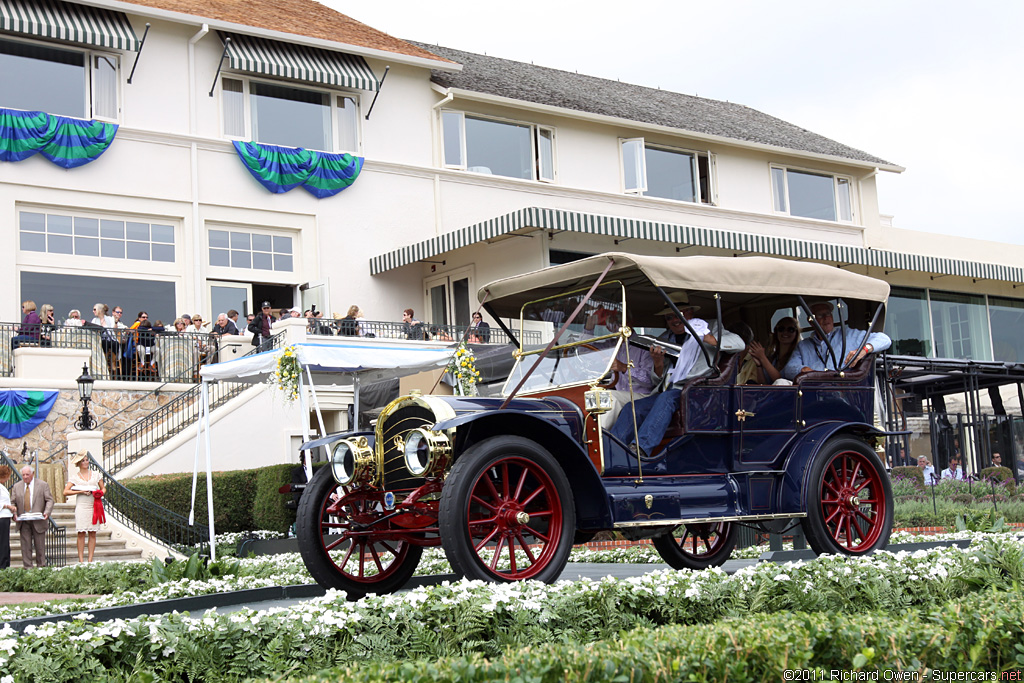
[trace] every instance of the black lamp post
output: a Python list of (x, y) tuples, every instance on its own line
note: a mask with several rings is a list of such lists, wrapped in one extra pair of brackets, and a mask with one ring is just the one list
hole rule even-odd
[(75, 424), (76, 429), (82, 431), (95, 429), (96, 425), (96, 420), (89, 412), (88, 406), (91, 398), (94, 380), (89, 374), (87, 365), (83, 363), (83, 373), (77, 380), (80, 399), (83, 405), (81, 415)]

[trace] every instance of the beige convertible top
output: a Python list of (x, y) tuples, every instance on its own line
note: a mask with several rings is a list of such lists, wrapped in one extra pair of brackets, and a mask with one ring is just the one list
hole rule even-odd
[(662, 300), (652, 285), (671, 291), (687, 291), (692, 303), (707, 303), (716, 292), (732, 303), (745, 303), (776, 298), (780, 295), (803, 295), (808, 301), (839, 298), (883, 303), (888, 299), (889, 285), (884, 281), (823, 264), (795, 261), (768, 257), (650, 256), (611, 252), (488, 283), (478, 291), (478, 301), (486, 299), (489, 307), (501, 316), (518, 317), (521, 306), (527, 302), (591, 286), (611, 260), (613, 265), (604, 281), (621, 281), (626, 287), (631, 303), (640, 304), (642, 311)]

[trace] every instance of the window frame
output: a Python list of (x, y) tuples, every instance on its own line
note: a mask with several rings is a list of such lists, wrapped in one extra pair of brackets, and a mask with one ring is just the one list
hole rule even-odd
[[(331, 150), (314, 150), (329, 153), (347, 153), (357, 156), (362, 156), (363, 138), (361, 108), (361, 99), (358, 93), (348, 90), (331, 88), (303, 81), (287, 80), (257, 77), (233, 72), (224, 72), (217, 83), (220, 94), (219, 110), (220, 108), (219, 122), (221, 137), (232, 140), (261, 142), (253, 138), (252, 114), (251, 83), (255, 82), (278, 86), (299, 88), (327, 95), (330, 109), (330, 120)], [(228, 132), (226, 124), (226, 93), (235, 91), (227, 91), (224, 86), (225, 80), (234, 80), (242, 83), (243, 133), (238, 135)], [(347, 98), (353, 101), (355, 105), (354, 127), (355, 149), (345, 149), (340, 146), (341, 138), (342, 108), (338, 106), (338, 98)], [(273, 142), (263, 142), (267, 144), (289, 146)]]
[[(203, 266), (211, 275), (212, 279), (225, 279), (224, 274), (228, 275), (228, 280), (238, 280), (241, 274), (259, 276), (257, 281), (274, 282), (291, 282), (302, 272), (301, 231), (267, 226), (230, 223), (217, 221), (207, 223), (204, 228), (203, 249), (204, 249)], [(286, 270), (257, 268), (252, 265), (252, 253), (257, 252), (270, 255), (273, 263), (274, 255), (286, 255), (273, 248), (273, 238), (288, 238), (291, 242), (291, 253), (287, 255), (291, 260), (291, 270)], [(217, 265), (211, 264), (211, 249), (227, 249), (230, 264), (231, 251), (248, 251), (250, 258), (250, 266)], [(232, 233), (245, 233), (251, 242), (249, 248), (244, 250), (234, 249), (230, 243)], [(212, 231), (228, 232), (228, 247), (211, 247), (210, 240)], [(254, 249), (252, 243), (252, 236), (270, 237), (272, 243), (271, 252)]]
[[(773, 213), (783, 215), (810, 220), (820, 220), (850, 225), (857, 224), (859, 217), (857, 209), (857, 178), (848, 174), (835, 173), (814, 169), (777, 163), (769, 163), (769, 186)], [(791, 202), (789, 194), (788, 171), (831, 178), (833, 187), (833, 199), (836, 215), (834, 219), (824, 219), (795, 215), (791, 213)], [(848, 204), (850, 215), (847, 219), (841, 215), (843, 204), (839, 188), (844, 180), (848, 188)], [(780, 209), (776, 200), (779, 198), (775, 172), (780, 171), (783, 182), (783, 193), (781, 198), (785, 200), (786, 206)]]
[[(465, 122), (467, 116), (477, 120), (515, 126), (528, 127), (530, 131), (532, 178), (527, 179), (494, 174), (494, 177), (507, 178), (553, 184), (557, 183), (558, 174), (556, 132), (555, 127), (531, 122), (452, 109), (442, 109), (439, 114), (440, 128), (440, 150), (441, 164), (443, 168), (468, 171), (468, 154)], [(460, 158), (458, 163), (449, 163), (445, 155), (446, 115), (458, 119), (458, 136), (460, 148)], [(541, 137), (545, 133), (550, 141), (551, 157), (551, 168), (550, 177), (545, 177), (542, 172)]]
[[(717, 173), (716, 155), (709, 150), (701, 150), (647, 142), (645, 136), (628, 138), (619, 138), (619, 149), (620, 187), (622, 193), (636, 196), (706, 206), (718, 206), (718, 198), (716, 177)], [(648, 149), (690, 156), (692, 173), (695, 184), (694, 191), (695, 201), (675, 199), (646, 194), (650, 191), (646, 159), (646, 153)], [(638, 182), (635, 187), (629, 187), (626, 170), (626, 150), (630, 145), (639, 148), (635, 170)], [(706, 159), (708, 183), (706, 201), (702, 200), (702, 192), (700, 180), (701, 158)]]
[[(81, 117), (54, 112), (45, 112), (48, 114), (84, 120), (95, 120), (120, 124), (121, 119), (124, 90), (121, 53), (108, 50), (89, 48), (56, 40), (51, 41), (31, 39), (20, 35), (0, 34), (0, 41), (26, 44), (80, 54), (83, 58), (83, 90), (85, 115)], [(97, 115), (96, 87), (95, 64), (97, 59), (108, 59), (114, 61), (115, 79), (115, 91), (112, 103), (116, 110), (116, 115), (112, 117)], [(0, 106), (23, 111), (33, 111), (19, 107), (7, 105), (0, 99)]]

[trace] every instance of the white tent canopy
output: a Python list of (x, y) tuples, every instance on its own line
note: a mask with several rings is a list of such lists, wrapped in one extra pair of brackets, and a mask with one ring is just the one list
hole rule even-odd
[[(419, 343), (374, 342), (367, 340), (331, 344), (308, 342), (295, 344), (294, 348), (300, 363), (304, 369), (308, 368), (315, 377), (345, 373), (358, 373), (363, 382), (374, 382), (411, 375), (433, 367), (443, 367), (452, 359), (453, 345), (441, 347)], [(249, 383), (262, 383), (275, 371), (278, 356), (283, 352), (279, 349), (201, 367), (200, 374), (204, 381), (222, 380)], [(339, 384), (341, 381), (330, 381), (325, 377), (323, 383)]]

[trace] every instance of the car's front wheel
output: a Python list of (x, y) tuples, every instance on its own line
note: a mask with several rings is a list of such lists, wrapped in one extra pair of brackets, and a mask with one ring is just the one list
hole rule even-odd
[(886, 546), (891, 533), (894, 505), (890, 481), (877, 454), (863, 441), (848, 437), (839, 437), (828, 441), (812, 463), (806, 495), (807, 516), (802, 523), (808, 543), (819, 554), (833, 554), (862, 555)]
[(328, 512), (333, 503), (350, 492), (335, 481), (329, 467), (323, 467), (314, 476), (302, 495), (297, 512), (296, 532), (300, 554), (310, 574), (323, 587), (345, 590), (350, 600), (359, 599), (369, 593), (390, 593), (402, 587), (414, 573), (422, 554), (422, 547), (400, 540), (384, 538), (359, 529), (383, 515), (380, 504), (370, 496), (361, 498), (357, 494), (332, 514)]
[(492, 581), (534, 580), (552, 582), (560, 575), (566, 563), (574, 540), (575, 514), (573, 498), (567, 477), (553, 456), (537, 443), (519, 436), (498, 436), (484, 440), (470, 448), (456, 461), (446, 479), (440, 500), (439, 526), (442, 545), (454, 572), (468, 578)]
[(676, 569), (687, 569), (702, 570), (710, 567), (722, 565), (730, 556), (736, 544), (738, 528), (736, 524), (727, 522), (682, 525), (672, 532), (652, 538), (652, 543), (666, 563)]

